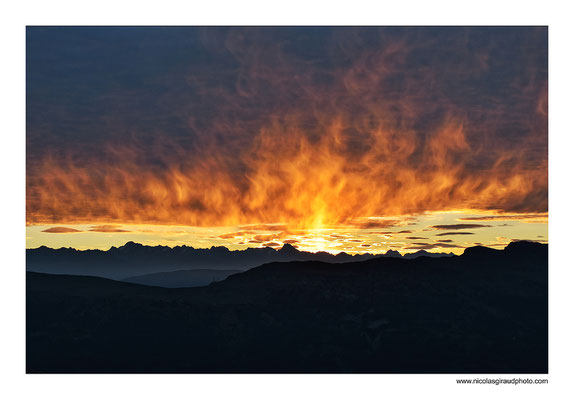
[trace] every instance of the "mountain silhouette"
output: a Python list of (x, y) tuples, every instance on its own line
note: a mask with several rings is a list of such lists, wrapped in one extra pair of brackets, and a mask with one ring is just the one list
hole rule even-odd
[[(129, 241), (121, 247), (113, 247), (106, 251), (98, 250), (78, 250), (71, 248), (52, 249), (44, 246), (26, 250), (26, 261), (27, 271), (55, 274), (86, 275), (122, 280), (135, 276), (155, 273), (197, 269), (245, 270), (253, 267), (276, 261), (320, 261), (334, 263), (342, 263), (360, 261), (382, 256), (381, 255), (363, 254), (352, 255), (345, 253), (335, 255), (324, 252), (313, 253), (298, 250), (289, 243), (277, 250), (267, 247), (233, 251), (222, 246), (205, 249), (197, 249), (187, 246), (177, 246), (172, 248), (167, 246), (147, 246)], [(411, 255), (405, 255), (406, 258), (425, 256), (450, 256), (446, 254), (433, 254), (422, 251)], [(400, 257), (400, 253), (389, 250), (384, 256)]]
[[(406, 259), (414, 259), (420, 257), (430, 257), (434, 258), (445, 257), (451, 257), (455, 255), (452, 253), (431, 253), (424, 250), (420, 250), (414, 253), (408, 253), (403, 256), (402, 257)], [(389, 253), (387, 251), (387, 253), (385, 255)]]
[(389, 250), (384, 254), (381, 256), (386, 257), (397, 257), (401, 258), (402, 257), (401, 253), (395, 250)]
[(94, 277), (27, 273), (27, 372), (32, 373), (115, 372), (138, 373), (162, 372), (339, 373), (548, 373), (548, 246), (537, 243), (511, 243), (503, 251), (477, 247), (467, 249), (462, 256), (407, 259), (395, 257), (379, 257), (347, 263), (329, 263), (321, 261), (270, 262), (203, 287), (171, 289), (146, 286)]
[(123, 281), (128, 282), (151, 286), (156, 286), (168, 288), (175, 288), (190, 287), (205, 286), (211, 283), (223, 280), (233, 274), (243, 272), (240, 270), (224, 270), (202, 269), (194, 270), (181, 270), (169, 272), (164, 272), (140, 275), (123, 279)]

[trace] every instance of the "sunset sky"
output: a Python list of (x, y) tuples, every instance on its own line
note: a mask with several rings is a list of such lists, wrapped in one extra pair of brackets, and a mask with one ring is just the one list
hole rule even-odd
[(465, 247), (480, 244), (499, 248), (518, 238), (548, 242), (548, 33), (546, 28), (396, 28), (301, 28), (192, 28), (32, 27), (27, 29), (27, 128), (26, 187), (27, 247), (109, 248), (131, 241), (152, 245), (208, 247), (221, 245), (234, 249), (292, 244), (305, 251), (381, 253), (391, 249), (404, 253), (420, 250), (461, 253)]

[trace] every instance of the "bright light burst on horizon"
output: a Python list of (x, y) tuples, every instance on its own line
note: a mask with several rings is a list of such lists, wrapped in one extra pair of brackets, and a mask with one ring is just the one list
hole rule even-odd
[(420, 250), (460, 253), (467, 247), (478, 244), (499, 247), (514, 239), (547, 241), (548, 185), (548, 70), (547, 28), (541, 27), (486, 28), (482, 27), (232, 27), (228, 28), (174, 27), (155, 28), (31, 27), (27, 31), (27, 114), (26, 201), (27, 247), (47, 246), (104, 249), (131, 241), (152, 245), (226, 246), (231, 249), (293, 245), (301, 250), (356, 253), (411, 252)]
[(458, 212), (441, 212), (408, 217), (402, 223), (384, 228), (362, 228), (341, 226), (314, 230), (290, 230), (283, 224), (262, 224), (233, 227), (201, 227), (138, 225), (71, 225), (63, 226), (33, 225), (27, 227), (27, 247), (32, 248), (44, 245), (51, 247), (74, 247), (80, 249), (96, 248), (106, 250), (113, 246), (120, 246), (129, 241), (134, 241), (147, 245), (163, 245), (172, 247), (184, 245), (200, 248), (208, 248), (214, 246), (224, 246), (232, 250), (241, 250), (250, 247), (269, 247), (278, 249), (287, 243), (302, 251), (318, 252), (323, 251), (335, 254), (342, 252), (351, 254), (364, 253), (379, 254), (394, 250), (404, 253), (411, 253), (420, 250), (460, 254), (467, 247), (478, 245), (501, 247), (513, 240), (529, 240), (548, 242), (547, 215), (542, 214), (508, 215), (476, 213), (470, 214)]

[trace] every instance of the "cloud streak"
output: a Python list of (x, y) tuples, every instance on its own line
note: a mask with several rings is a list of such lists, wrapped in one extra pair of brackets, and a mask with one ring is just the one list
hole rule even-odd
[(415, 243), (415, 246), (410, 246), (405, 248), (408, 250), (428, 250), (440, 248), (461, 248), (462, 246), (454, 244), (440, 243), (435, 243), (431, 244), (425, 243), (426, 244), (419, 243)]
[(74, 233), (83, 232), (83, 231), (72, 228), (66, 227), (51, 227), (53, 228), (48, 228), (44, 230), (40, 231), (42, 232), (47, 233)]
[(440, 233), (435, 235), (438, 236), (448, 236), (465, 235), (472, 235), (475, 233), (471, 232), (444, 232), (446, 233)]
[(515, 214), (513, 215), (494, 215), (475, 217), (467, 217), (459, 218), (460, 221), (495, 221), (500, 220), (504, 221), (511, 220), (517, 220), (527, 222), (547, 222), (548, 218), (548, 214)]
[(92, 226), (89, 230), (90, 232), (111, 233), (123, 233), (130, 232), (130, 231), (122, 229), (119, 227), (112, 225), (98, 225), (96, 226)]
[(430, 228), (438, 230), (451, 230), (474, 229), (478, 228), (491, 227), (491, 225), (475, 224), (445, 224), (443, 225), (436, 225), (430, 226)]

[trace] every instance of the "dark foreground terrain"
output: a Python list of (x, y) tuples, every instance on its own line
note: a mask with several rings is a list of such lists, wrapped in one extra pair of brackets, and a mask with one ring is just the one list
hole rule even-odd
[(360, 262), (332, 264), (315, 261), (266, 264), (204, 287), (175, 289), (144, 286), (93, 277), (27, 273), (27, 370), (32, 373), (49, 372), (301, 372), (460, 373), (546, 373), (548, 369), (548, 315), (547, 246), (535, 243), (512, 243), (503, 251), (479, 247), (467, 249), (463, 256), (440, 258), (421, 257), (413, 260), (397, 258), (375, 258)]

